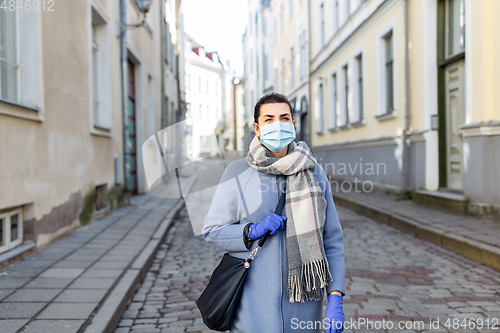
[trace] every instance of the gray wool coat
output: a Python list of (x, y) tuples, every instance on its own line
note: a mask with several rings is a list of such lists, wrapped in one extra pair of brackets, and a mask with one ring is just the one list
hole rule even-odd
[[(324, 322), (322, 301), (311, 301), (290, 303), (287, 294), (288, 274), (286, 240), (286, 221), (284, 228), (268, 238), (266, 242), (250, 266), (241, 300), (232, 324), (230, 333), (257, 333), (266, 332), (273, 333), (312, 332), (317, 333), (322, 332), (320, 324)], [(275, 211), (278, 201), (278, 188), (281, 194), (286, 182), (286, 176), (268, 174), (251, 169), (243, 158), (228, 164), (217, 188), (202, 231), (204, 239), (218, 249), (229, 252), (231, 256), (246, 259), (257, 245), (258, 239), (252, 242), (249, 250), (246, 246), (243, 235), (244, 227), (249, 223), (259, 223), (270, 213)], [(343, 233), (333, 200), (329, 182), (322, 166), (317, 163), (313, 171), (320, 184), (327, 202), (326, 219), (323, 232), (323, 243), (328, 263), (333, 279), (328, 285), (327, 292), (338, 290), (345, 294), (345, 275)], [(310, 322), (314, 323), (316, 329), (306, 329), (307, 325), (314, 328)], [(286, 217), (284, 208), (282, 214)]]

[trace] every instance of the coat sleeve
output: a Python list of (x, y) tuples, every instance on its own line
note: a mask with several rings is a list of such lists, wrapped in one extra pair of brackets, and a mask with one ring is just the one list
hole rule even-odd
[[(231, 162), (227, 167), (218, 185), (203, 227), (202, 231), (204, 239), (214, 247), (224, 251), (235, 252), (240, 252), (249, 251), (251, 243), (245, 241), (244, 234), (245, 227), (249, 224), (244, 218), (240, 218), (242, 209), (241, 195), (235, 178), (240, 175), (231, 175), (229, 171), (232, 167)], [(243, 188), (241, 177), (239, 177), (240, 185)]]
[(339, 290), (345, 297), (345, 265), (343, 239), (343, 233), (333, 199), (330, 183), (322, 166), (317, 164), (314, 171), (322, 189), (327, 203), (325, 225), (324, 223), (323, 241), (325, 252), (333, 280), (329, 282), (327, 289), (327, 295), (334, 290)]

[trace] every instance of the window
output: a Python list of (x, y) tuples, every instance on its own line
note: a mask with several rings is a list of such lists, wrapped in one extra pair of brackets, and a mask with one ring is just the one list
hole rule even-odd
[(4, 252), (17, 246), (21, 244), (23, 240), (23, 224), (22, 213), (21, 209), (18, 209), (0, 214), (0, 253)]
[(147, 131), (148, 137), (154, 134), (155, 130), (155, 115), (154, 104), (155, 90), (153, 77), (150, 75), (148, 75), (148, 87), (147, 108), (147, 126), (148, 130)]
[(465, 50), (465, 9), (464, 0), (447, 0), (446, 3), (446, 55), (449, 56), (459, 53)]
[(363, 68), (362, 64), (363, 60), (362, 58), (362, 54), (360, 54), (355, 58), (356, 64), (356, 68), (357, 80), (355, 88), (355, 98), (357, 103), (356, 110), (357, 115), (356, 113), (357, 118), (356, 121), (361, 121), (364, 117), (363, 93)]
[(338, 31), (339, 25), (339, 0), (335, 0), (334, 5), (333, 22), (333, 29), (334, 33)]
[(300, 78), (302, 79), (307, 73), (307, 68), (308, 64), (307, 62), (306, 41), (306, 34), (305, 30), (303, 30), (301, 35), (300, 44)]
[(168, 97), (165, 97), (164, 100), (164, 104), (162, 108), (161, 121), (161, 128), (164, 129), (169, 126), (168, 121)]
[(281, 22), (280, 27), (281, 25), (280, 30), (281, 34), (283, 34), (284, 30), (284, 7), (283, 2), (280, 7), (280, 20)]
[(210, 109), (208, 105), (206, 108), (206, 120), (209, 121), (210, 119)]
[(250, 73), (253, 73), (253, 50), (250, 50)]
[(344, 0), (345, 2), (345, 18), (344, 22), (348, 20), (349, 19), (351, 10), (350, 9), (350, 0)]
[(199, 108), (199, 110), (197, 119), (200, 120), (202, 120), (202, 106), (200, 103)]
[(292, 88), (294, 84), (295, 77), (294, 76), (294, 67), (295, 69), (294, 62), (294, 49), (292, 46), (290, 53), (290, 88)]
[(111, 79), (108, 46), (109, 46), (108, 35), (106, 31), (107, 27), (106, 22), (102, 18), (93, 7), (92, 11), (91, 38), (91, 62), (92, 76), (90, 81), (92, 98), (92, 115), (94, 128), (105, 129), (109, 130), (112, 125), (110, 82)]
[(389, 33), (384, 36), (385, 48), (385, 78), (386, 100), (386, 113), (391, 113), (394, 109), (394, 88), (393, 81), (394, 77), (393, 58), (393, 36), (392, 29)]
[(337, 128), (337, 107), (338, 103), (337, 82), (337, 75), (335, 72), (332, 76), (332, 81), (331, 79), (332, 85), (332, 99), (330, 108), (329, 127), (330, 130), (333, 130)]
[(323, 83), (320, 83), (319, 87), (318, 88), (318, 108), (317, 129), (317, 134), (323, 134), (324, 120), (324, 98)]
[[(171, 123), (172, 125), (177, 122), (176, 117), (176, 111), (174, 106), (174, 102), (172, 100), (171, 105), (171, 119), (172, 119)], [(174, 133), (171, 131), (170, 131), (170, 132)]]
[(322, 3), (320, 7), (320, 48), (323, 48), (325, 44), (325, 25), (324, 8), (324, 4)]
[(281, 76), (281, 91), (284, 95), (285, 91), (285, 62), (283, 58), (282, 60), (281, 69), (282, 67)]
[(347, 126), (349, 122), (349, 107), (350, 109), (349, 100), (349, 83), (348, 70), (348, 66), (347, 64), (342, 68), (343, 78), (343, 94), (342, 99), (343, 101), (341, 117), (341, 126)]
[(257, 51), (256, 53), (255, 61), (256, 65), (256, 76), (258, 80), (259, 77), (259, 55)]
[(199, 78), (199, 92), (200, 94), (202, 90), (201, 85), (201, 78)]
[[(267, 81), (268, 79), (268, 55), (264, 53), (264, 50), (263, 51), (264, 56), (263, 59), (263, 69), (264, 81)], [(262, 48), (264, 49), (264, 47)]]
[(252, 15), (250, 12), (248, 15), (248, 30), (250, 36), (252, 33)]
[(293, 0), (289, 0), (289, 17), (292, 18), (293, 14)]
[(2, 10), (0, 12), (0, 71), (0, 97), (14, 102), (18, 102), (18, 78), (19, 74), (18, 72), (19, 66), (17, 52), (17, 21), (16, 16), (17, 10)]
[(104, 185), (99, 185), (95, 187), (95, 211), (98, 212), (101, 210), (106, 210), (107, 208), (107, 202), (106, 198), (107, 190), (107, 184), (102, 184)]
[(262, 33), (265, 37), (267, 33), (266, 24), (266, 20), (264, 16), (263, 15), (261, 19), (262, 25)]
[(209, 82), (207, 78), (206, 83), (206, 94), (209, 94)]
[(97, 28), (95, 23), (93, 21), (92, 26), (92, 78), (93, 90), (92, 88), (93, 94), (93, 106), (94, 124), (98, 124), (99, 114), (99, 84), (98, 80), (99, 68), (98, 58), (99, 46), (97, 39)]
[(190, 90), (191, 88), (191, 76), (190, 74), (186, 74), (186, 86), (187, 90)]

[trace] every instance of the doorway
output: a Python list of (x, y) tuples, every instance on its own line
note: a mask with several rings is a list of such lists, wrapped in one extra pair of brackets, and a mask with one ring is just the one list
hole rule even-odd
[(465, 123), (465, 61), (462, 59), (446, 66), (445, 71), (446, 80), (445, 85), (446, 97), (445, 101), (446, 119), (446, 157), (447, 188), (456, 191), (464, 191), (464, 173), (463, 150), (463, 136), (459, 127)]
[(127, 189), (133, 194), (137, 194), (137, 167), (136, 144), (136, 121), (135, 117), (136, 113), (136, 100), (135, 77), (135, 67), (132, 61), (128, 59), (128, 103), (127, 112), (128, 110), (127, 119), (127, 133), (129, 146), (127, 150), (129, 154), (125, 156), (125, 162), (128, 168), (128, 173), (126, 176)]

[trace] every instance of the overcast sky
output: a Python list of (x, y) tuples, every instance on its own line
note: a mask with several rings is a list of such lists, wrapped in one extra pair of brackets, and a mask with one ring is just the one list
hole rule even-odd
[(209, 52), (217, 51), (223, 63), (227, 60), (229, 60), (233, 69), (239, 74), (243, 74), (242, 43), (242, 37), (245, 29), (247, 14), (247, 0), (182, 0), (182, 7), (184, 14), (184, 25), (185, 31)]

